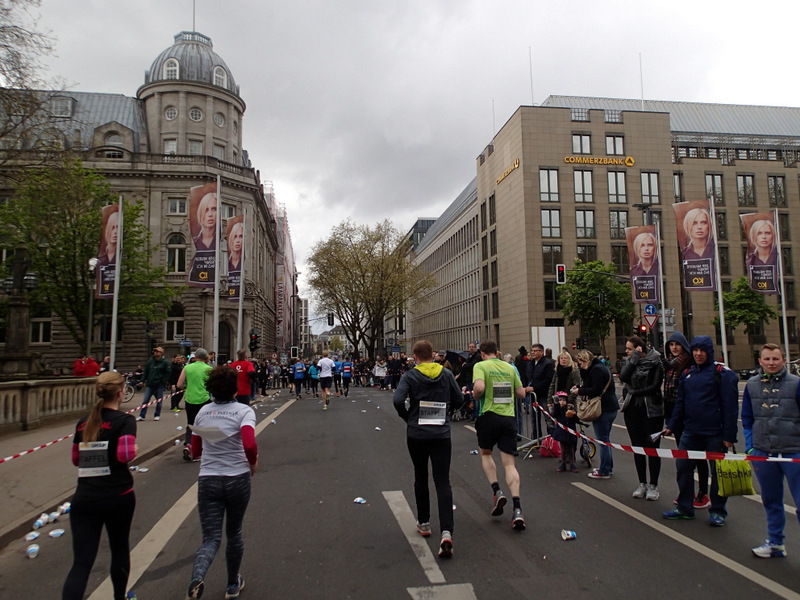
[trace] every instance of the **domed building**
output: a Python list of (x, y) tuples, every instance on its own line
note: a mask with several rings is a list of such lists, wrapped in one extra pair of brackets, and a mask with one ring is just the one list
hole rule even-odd
[[(153, 345), (162, 346), (167, 357), (203, 346), (211, 351), (218, 330), (218, 363), (236, 356), (237, 342), (246, 347), (248, 331), (256, 328), (260, 334), (259, 358), (291, 346), (289, 303), (295, 291), (282, 288), (283, 282), (295, 282), (293, 254), (284, 212), (276, 204), (271, 184), (261, 180), (259, 171), (253, 168), (242, 145), (245, 104), (231, 70), (215, 51), (210, 38), (198, 32), (182, 32), (154, 59), (134, 97), (115, 94), (76, 92), (53, 92), (48, 98), (52, 115), (56, 117), (41, 134), (53, 145), (81, 157), (85, 166), (103, 174), (114, 193), (144, 205), (144, 218), (156, 250), (151, 257), (153, 265), (167, 267), (167, 284), (176, 287), (176, 298), (165, 321), (156, 324), (124, 320), (117, 345), (116, 369), (129, 370), (145, 361)], [(190, 222), (193, 217), (190, 189), (216, 182), (219, 176), (221, 189), (220, 294), (218, 325), (215, 329), (213, 288), (186, 286), (196, 251)], [(225, 236), (227, 220), (244, 215), (244, 290), (242, 332), (238, 332), (238, 302), (227, 301), (225, 296), (228, 258)], [(67, 368), (81, 351), (54, 317), (48, 335), (32, 340), (31, 347), (50, 366)], [(95, 314), (105, 316), (92, 335), (92, 351), (99, 356), (109, 352), (111, 301), (95, 301)]]

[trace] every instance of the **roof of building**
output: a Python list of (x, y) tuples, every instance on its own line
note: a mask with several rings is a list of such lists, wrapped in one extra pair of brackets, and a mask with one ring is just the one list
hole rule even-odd
[(118, 94), (66, 91), (61, 91), (52, 95), (56, 97), (68, 97), (74, 100), (72, 117), (62, 119), (50, 119), (49, 123), (61, 130), (71, 146), (75, 139), (75, 130), (80, 130), (80, 149), (86, 150), (91, 148), (95, 128), (111, 122), (116, 122), (133, 131), (134, 139), (134, 148), (138, 149), (140, 140), (146, 129), (140, 102), (138, 99)]
[(232, 73), (224, 61), (213, 49), (211, 38), (200, 33), (184, 31), (175, 35), (175, 43), (160, 53), (145, 74), (145, 84), (171, 80), (165, 76), (164, 65), (170, 59), (177, 59), (179, 67), (176, 80), (199, 82), (215, 86), (214, 70), (216, 66), (223, 68), (226, 74), (226, 80), (223, 88), (238, 96), (239, 88), (234, 79)]
[(477, 177), (475, 177), (431, 226), (416, 249), (417, 253), (421, 252), (431, 240), (434, 240), (443, 231), (472, 204), (477, 201)]
[(800, 107), (788, 107), (719, 104), (692, 102), (662, 101), (550, 95), (541, 106), (556, 107), (612, 110), (661, 112), (670, 114), (670, 127), (673, 132), (682, 134), (770, 138), (800, 138)]

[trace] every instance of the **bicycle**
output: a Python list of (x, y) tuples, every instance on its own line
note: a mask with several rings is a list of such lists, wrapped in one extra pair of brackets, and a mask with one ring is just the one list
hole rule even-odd
[(577, 422), (579, 433), (580, 444), (579, 449), (579, 454), (588, 468), (592, 468), (591, 459), (596, 455), (596, 446), (594, 442), (588, 440), (584, 437), (585, 429), (589, 425), (579, 420)]
[(125, 380), (125, 392), (121, 403), (127, 403), (132, 400), (137, 390), (140, 386), (140, 382), (138, 378), (135, 374), (131, 373), (124, 374)]

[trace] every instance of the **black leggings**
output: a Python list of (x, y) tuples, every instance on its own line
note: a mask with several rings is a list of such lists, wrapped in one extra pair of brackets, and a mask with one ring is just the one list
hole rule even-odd
[(187, 417), (187, 426), (185, 434), (185, 445), (191, 445), (191, 427), (194, 423), (196, 417), (200, 410), (208, 401), (201, 404), (185, 403), (185, 409)]
[(110, 574), (114, 592), (114, 600), (124, 600), (130, 569), (129, 535), (136, 502), (133, 490), (125, 494), (92, 501), (74, 500), (70, 510), (70, 520), (74, 561), (63, 587), (62, 600), (83, 600), (90, 574), (98, 551), (102, 530), (105, 525), (108, 537), (111, 555)]
[(235, 477), (213, 476), (203, 476), (198, 478), (198, 508), (203, 540), (202, 544), (196, 553), (192, 573), (192, 580), (203, 580), (221, 544), (222, 527), (224, 518), (227, 537), (226, 554), (228, 585), (236, 584), (242, 559), (244, 547), (242, 532), (242, 523), (251, 493), (251, 476), (249, 472)]
[[(654, 443), (651, 438), (651, 434), (659, 432), (663, 429), (664, 423), (663, 417), (648, 418), (644, 401), (636, 405), (632, 399), (624, 414), (624, 421), (629, 434), (630, 440), (633, 446), (660, 448), (660, 439)], [(646, 456), (634, 453), (634, 461), (640, 483), (648, 483), (647, 476), (648, 465), (650, 470), (650, 483), (657, 487), (659, 479), (661, 466), (661, 458), (657, 456)]]
[(407, 438), (407, 444), (414, 468), (415, 478), (414, 487), (417, 510), (418, 523), (430, 522), (430, 505), (428, 475), (428, 461), (430, 460), (432, 473), (437, 495), (438, 510), (441, 531), (448, 531), (452, 533), (454, 528), (452, 493), (449, 476), (452, 449), (450, 439), (444, 439), (424, 440)]

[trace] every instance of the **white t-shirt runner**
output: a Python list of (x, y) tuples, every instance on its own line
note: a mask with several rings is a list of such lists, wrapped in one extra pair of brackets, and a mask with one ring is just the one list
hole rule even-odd
[(241, 427), (247, 425), (255, 428), (256, 420), (254, 409), (244, 404), (236, 401), (225, 403), (213, 402), (204, 406), (199, 412), (192, 427), (192, 433), (204, 439), (199, 476), (235, 476), (250, 472), (250, 467), (244, 449), (241, 434)]
[(320, 359), (317, 365), (320, 371), (319, 377), (321, 378), (333, 377), (333, 370), (335, 366), (334, 361), (329, 358), (325, 357)]

